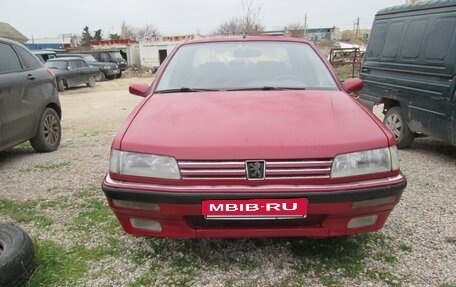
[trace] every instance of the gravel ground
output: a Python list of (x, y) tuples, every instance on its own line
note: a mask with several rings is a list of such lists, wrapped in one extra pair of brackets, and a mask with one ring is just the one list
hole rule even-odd
[[(392, 213), (384, 229), (372, 235), (354, 237), (338, 241), (298, 239), (182, 240), (139, 238), (124, 234), (106, 205), (100, 185), (107, 168), (111, 140), (128, 113), (142, 99), (128, 94), (127, 87), (131, 82), (151, 82), (147, 79), (128, 78), (97, 83), (95, 88), (75, 88), (60, 94), (64, 116), (62, 121), (63, 135), (61, 147), (58, 151), (47, 154), (37, 154), (26, 144), (0, 153), (0, 201), (11, 201), (17, 204), (33, 203), (32, 210), (39, 210), (32, 221), (18, 222), (14, 214), (3, 214), (0, 209), (0, 222), (12, 222), (21, 226), (37, 241), (52, 241), (67, 250), (79, 243), (90, 251), (117, 242), (112, 249), (118, 253), (88, 260), (86, 272), (63, 285), (73, 286), (210, 286), (456, 286), (456, 206), (456, 148), (431, 139), (417, 139), (412, 149), (400, 151), (402, 169), (409, 181), (400, 203)], [(90, 215), (91, 204), (102, 203), (103, 220), (97, 223), (81, 220)], [(41, 214), (52, 221), (44, 229), (39, 220)], [(349, 246), (354, 250), (352, 256), (342, 253)], [(335, 258), (337, 254), (345, 254), (342, 261)], [(351, 276), (350, 269), (358, 270), (355, 276)]]

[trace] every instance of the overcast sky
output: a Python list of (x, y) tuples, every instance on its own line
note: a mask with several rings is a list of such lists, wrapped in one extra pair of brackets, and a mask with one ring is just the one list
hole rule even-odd
[[(98, 29), (103, 29), (103, 35), (107, 36), (111, 33), (120, 33), (120, 28), (122, 21), (131, 26), (141, 26), (147, 24), (151, 24), (158, 28), (159, 32), (164, 35), (189, 34), (193, 33), (208, 34), (214, 31), (218, 25), (241, 13), (241, 0), (126, 0), (122, 1), (114, 0), (1, 0), (0, 21), (9, 23), (29, 38), (40, 38), (47, 37), (52, 38), (64, 33), (81, 34), (84, 26), (88, 26), (91, 32)], [(254, 0), (254, 5), (261, 7), (260, 16), (262, 22), (267, 30), (273, 30), (282, 29), (289, 24), (298, 23), (304, 24), (305, 13), (309, 28), (328, 27), (336, 26), (342, 29), (352, 29), (356, 18), (360, 17), (360, 28), (370, 28), (375, 14), (378, 10), (386, 7), (404, 4), (406, 0)]]

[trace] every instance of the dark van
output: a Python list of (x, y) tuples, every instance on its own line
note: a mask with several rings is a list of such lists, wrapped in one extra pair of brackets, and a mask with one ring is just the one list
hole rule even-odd
[(108, 62), (115, 63), (119, 67), (120, 71), (121, 72), (116, 75), (117, 78), (121, 78), (122, 72), (128, 68), (128, 62), (124, 59), (119, 51), (111, 50), (113, 51), (107, 51), (103, 50), (99, 51), (95, 50), (90, 52), (99, 62)]
[(384, 122), (394, 134), (398, 142), (398, 148), (406, 148), (411, 145), (416, 135), (426, 135), (456, 145), (456, 99), (455, 95), (456, 81), (455, 73), (456, 63), (456, 0), (441, 1), (437, 0), (388, 8), (381, 10), (376, 14), (361, 73), (361, 77), (366, 84), (360, 95), (362, 103), (372, 108), (376, 104), (383, 104)]

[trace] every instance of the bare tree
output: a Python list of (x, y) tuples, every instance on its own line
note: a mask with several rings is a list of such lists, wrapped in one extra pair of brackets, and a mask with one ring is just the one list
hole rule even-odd
[(93, 39), (97, 41), (101, 41), (102, 39), (102, 30), (100, 29), (96, 30), (95, 29)]
[(304, 38), (305, 34), (305, 26), (299, 23), (295, 23), (287, 26), (286, 29), (287, 35), (293, 37)]
[(131, 39), (137, 41), (147, 38), (157, 37), (159, 35), (159, 31), (158, 30), (155, 26), (148, 24), (141, 27), (133, 27), (128, 25), (123, 21), (121, 27), (121, 37), (124, 39)]
[(257, 34), (263, 31), (264, 27), (260, 19), (260, 15), (261, 7), (254, 4), (253, 0), (242, 0), (241, 5), (242, 13), (240, 16), (231, 18), (230, 20), (219, 25), (214, 34), (227, 35), (252, 34)]

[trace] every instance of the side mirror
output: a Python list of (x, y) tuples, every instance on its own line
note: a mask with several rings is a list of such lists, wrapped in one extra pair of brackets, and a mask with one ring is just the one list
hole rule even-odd
[(129, 93), (135, 95), (143, 97), (146, 97), (148, 92), (150, 88), (150, 86), (144, 83), (136, 83), (138, 84), (133, 84), (129, 86)]
[(352, 78), (345, 80), (343, 83), (343, 87), (346, 92), (351, 93), (355, 93), (359, 91), (363, 88), (364, 84), (362, 80), (359, 78)]
[(67, 70), (70, 71), (72, 68), (69, 66), (67, 66)]
[(153, 68), (152, 66), (151, 72), (152, 74), (156, 74), (158, 70), (159, 67), (155, 66)]

